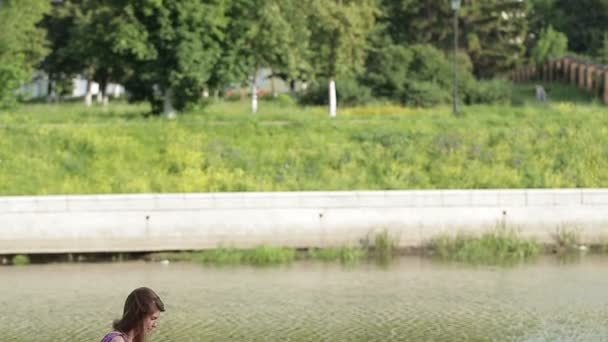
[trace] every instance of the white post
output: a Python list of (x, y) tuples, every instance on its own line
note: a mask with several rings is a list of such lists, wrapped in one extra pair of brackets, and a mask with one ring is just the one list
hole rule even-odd
[(337, 106), (335, 82), (332, 78), (329, 84), (329, 103), (330, 109), (329, 107), (331, 117), (335, 117), (336, 116)]
[(166, 117), (170, 119), (172, 119), (176, 117), (176, 112), (172, 104), (172, 90), (168, 88), (165, 92), (164, 97), (163, 108), (163, 112)]
[(251, 108), (252, 114), (256, 114), (258, 109), (257, 89), (256, 84), (256, 73), (253, 74), (251, 85)]

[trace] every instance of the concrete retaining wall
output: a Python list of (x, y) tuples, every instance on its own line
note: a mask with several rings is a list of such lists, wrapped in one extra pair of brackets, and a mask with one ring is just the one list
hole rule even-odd
[(563, 225), (578, 229), (586, 242), (598, 241), (608, 235), (608, 189), (562, 189), (558, 190), (471, 190), (311, 192), (175, 194), (8, 197), (0, 197), (0, 254), (31, 253), (105, 252), (181, 250), (213, 248), (221, 244), (225, 246), (248, 247), (263, 243), (299, 247), (338, 245), (357, 242), (385, 229), (398, 238), (401, 246), (416, 246), (440, 232), (479, 231), (504, 223), (509, 226), (519, 228), (524, 235), (549, 243), (558, 226)]

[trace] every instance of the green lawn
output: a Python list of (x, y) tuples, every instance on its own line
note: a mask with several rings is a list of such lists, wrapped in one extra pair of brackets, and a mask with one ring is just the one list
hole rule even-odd
[[(0, 195), (174, 192), (385, 189), (608, 187), (608, 107), (595, 103), (576, 90), (556, 85), (549, 92), (551, 102), (537, 105), (533, 100), (533, 84), (515, 87), (513, 106), (480, 106), (462, 107), (463, 117), (453, 117), (449, 106), (429, 109), (416, 109), (385, 105), (340, 109), (337, 119), (328, 118), (325, 108), (315, 107), (304, 108), (275, 101), (261, 101), (258, 115), (249, 114), (247, 102), (216, 102), (205, 109), (182, 114), (175, 120), (144, 116), (149, 109), (144, 105), (111, 104), (109, 108), (85, 108), (79, 103), (55, 105), (39, 104), (24, 105), (15, 110), (0, 113)], [(552, 96), (558, 90), (562, 93), (559, 100)]]

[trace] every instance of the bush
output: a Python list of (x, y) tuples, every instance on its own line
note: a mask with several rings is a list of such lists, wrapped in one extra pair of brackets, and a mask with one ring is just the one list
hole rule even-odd
[(532, 61), (538, 64), (543, 63), (552, 58), (562, 57), (567, 51), (568, 43), (568, 39), (566, 35), (558, 31), (554, 30), (552, 26), (550, 26), (541, 31), (539, 39), (536, 45), (531, 52), (531, 57)]
[(402, 102), (408, 105), (418, 107), (429, 107), (449, 102), (452, 97), (449, 91), (440, 87), (439, 84), (433, 82), (417, 81), (411, 81), (407, 86), (402, 99)]
[(512, 89), (509, 83), (503, 80), (496, 79), (494, 80), (487, 80), (475, 82), (471, 84), (470, 88), (466, 90), (465, 99), (466, 103), (471, 104), (479, 104), (483, 103), (486, 104), (499, 103), (503, 104), (511, 102), (512, 93)]
[(17, 266), (21, 266), (30, 264), (30, 260), (28, 256), (26, 255), (18, 254), (20, 255), (15, 255), (12, 260), (12, 264)]
[[(376, 49), (369, 57), (367, 61), (367, 71), (363, 78), (369, 86), (373, 89), (374, 95), (387, 98), (413, 106), (426, 107), (450, 102), (452, 98), (454, 71), (452, 60), (441, 51), (430, 45), (419, 44), (406, 47), (399, 45), (390, 45)], [(472, 64), (468, 56), (462, 52), (457, 55), (459, 70), (459, 88), (465, 90), (474, 86), (475, 80), (472, 74)]]
[(372, 89), (375, 96), (390, 98), (398, 98), (399, 94), (403, 94), (407, 79), (410, 72), (410, 64), (413, 58), (413, 52), (404, 46), (398, 45), (389, 45), (380, 48), (370, 53), (366, 63), (367, 67), (364, 77), (366, 84)]
[(16, 104), (15, 89), (17, 89), (21, 81), (25, 79), (26, 74), (22, 67), (17, 63), (8, 63), (6, 64), (0, 63), (0, 108), (8, 108), (12, 107)]

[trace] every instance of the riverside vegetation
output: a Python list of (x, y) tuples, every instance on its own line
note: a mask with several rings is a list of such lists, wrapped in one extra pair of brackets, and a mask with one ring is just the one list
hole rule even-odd
[(148, 107), (122, 104), (86, 109), (79, 104), (29, 105), (0, 114), (0, 179), (11, 179), (0, 183), (0, 195), (14, 195), (260, 191), (431, 189), (543, 188), (601, 187), (608, 184), (608, 118), (605, 107), (585, 101), (551, 102), (541, 105), (527, 103), (525, 97), (517, 99), (517, 90), (513, 92), (515, 105), (483, 105), (462, 107), (462, 117), (453, 117), (450, 107), (435, 107), (424, 109), (386, 105), (344, 108), (335, 119), (329, 118), (323, 107), (299, 107), (283, 96), (275, 101), (261, 101), (259, 114), (249, 114), (247, 102), (216, 102), (201, 111), (194, 110), (171, 121), (158, 117), (145, 117)]
[[(373, 261), (383, 264), (388, 264), (399, 254), (416, 254), (446, 261), (454, 261), (474, 264), (507, 265), (533, 260), (544, 252), (556, 254), (560, 257), (570, 257), (585, 253), (588, 249), (580, 243), (580, 231), (573, 227), (563, 226), (557, 227), (554, 236), (554, 243), (544, 246), (536, 241), (522, 237), (516, 228), (499, 226), (478, 234), (458, 232), (454, 234), (441, 234), (432, 238), (417, 249), (405, 250), (398, 247), (398, 236), (392, 235), (385, 229), (373, 234), (371, 241), (364, 239), (355, 244), (332, 247), (301, 249), (263, 245), (247, 249), (220, 246), (214, 249), (196, 251), (162, 252), (143, 255), (144, 260), (159, 262), (191, 262), (212, 265), (243, 265), (264, 266), (290, 264), (295, 261), (312, 260), (327, 262), (338, 262), (344, 264), (354, 264), (365, 261)], [(27, 255), (16, 255), (9, 259), (4, 257), (1, 264), (26, 265), (31, 262)], [(594, 253), (608, 253), (608, 240), (604, 240), (592, 245), (590, 251)], [(118, 262), (140, 257), (142, 256), (118, 254), (112, 256), (111, 261)], [(81, 255), (75, 257), (70, 254), (67, 260), (71, 262), (95, 261), (96, 257), (88, 258)], [(45, 258), (37, 258), (40, 263)], [(97, 260), (109, 260), (105, 257)]]

